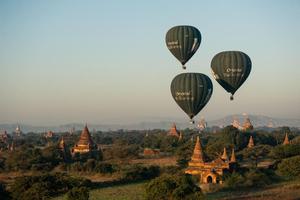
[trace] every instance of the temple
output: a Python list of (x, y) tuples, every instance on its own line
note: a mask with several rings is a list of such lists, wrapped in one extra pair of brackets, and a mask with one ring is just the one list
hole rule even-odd
[(64, 142), (64, 138), (63, 136), (59, 142), (59, 149), (61, 149), (63, 151), (67, 150), (66, 149), (65, 140)]
[(66, 146), (64, 139), (64, 138), (63, 136), (59, 142), (58, 147), (61, 153), (61, 155), (64, 161), (68, 161), (70, 158), (70, 153)]
[(197, 176), (199, 176), (200, 184), (207, 184), (211, 183), (216, 184), (218, 183), (221, 184), (223, 183), (222, 176), (225, 172), (229, 172), (233, 171), (236, 167), (236, 160), (234, 150), (233, 148), (230, 160), (228, 160), (227, 152), (225, 147), (222, 156), (210, 162), (205, 162), (199, 137), (197, 137), (197, 139), (191, 160), (188, 164), (188, 168), (185, 171), (185, 173)]
[(233, 121), (231, 125), (236, 128), (239, 129), (241, 129), (241, 127), (238, 119), (237, 118), (233, 118)]
[(93, 144), (95, 143), (93, 142), (87, 126), (86, 124), (80, 136), (79, 140), (75, 146), (73, 147), (71, 152), (72, 154), (73, 155), (77, 153), (82, 154), (97, 152), (98, 150), (97, 145)]
[(0, 141), (4, 142), (5, 143), (6, 143), (8, 138), (9, 138), (9, 135), (8, 135), (6, 130), (5, 129), (3, 133), (0, 133)]
[(169, 132), (168, 131), (168, 136), (174, 136), (179, 138), (180, 134), (179, 136), (179, 132), (176, 127), (175, 123), (173, 123), (173, 124)]
[(183, 134), (184, 133), (180, 132), (179, 136), (179, 140), (180, 142), (183, 138)]
[(48, 132), (44, 134), (45, 139), (46, 138), (50, 138), (54, 137), (54, 132), (53, 132), (49, 130), (50, 131), (46, 131)]
[(250, 136), (249, 141), (247, 147), (250, 148), (254, 147), (254, 141), (252, 136)]
[(253, 130), (254, 127), (253, 126), (249, 118), (250, 117), (246, 117), (243, 125), (242, 130), (246, 131)]
[(13, 135), (16, 137), (18, 137), (22, 136), (22, 132), (20, 127), (18, 124), (14, 132), (13, 131)]
[(205, 130), (207, 126), (207, 123), (203, 117), (202, 117), (197, 125), (198, 129), (201, 131)]
[(290, 144), (289, 137), (288, 139), (288, 134), (286, 132), (284, 140), (283, 145), (287, 145)]

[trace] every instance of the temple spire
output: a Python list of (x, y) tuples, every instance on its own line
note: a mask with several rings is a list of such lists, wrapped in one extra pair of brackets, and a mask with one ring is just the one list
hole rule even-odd
[(174, 136), (179, 137), (179, 132), (176, 127), (176, 125), (177, 124), (173, 123), (168, 133), (169, 136)]
[(287, 145), (290, 144), (289, 137), (288, 139), (288, 134), (286, 132), (285, 137), (283, 144), (283, 145)]
[(59, 143), (59, 148), (63, 150), (65, 150), (65, 143), (63, 135)]
[(232, 151), (230, 161), (232, 163), (236, 162), (236, 160), (234, 148), (232, 148)]
[(179, 140), (180, 142), (183, 138), (183, 136), (182, 132), (180, 132), (179, 136)]
[(228, 160), (227, 151), (226, 153), (226, 149), (224, 146), (224, 150), (223, 153), (221, 157), (221, 159), (225, 161)]
[(254, 145), (253, 137), (251, 136), (250, 135), (249, 141), (247, 146), (248, 148), (252, 148)]
[(203, 154), (201, 145), (200, 140), (198, 135), (197, 138), (195, 146), (192, 157), (192, 161), (194, 161), (204, 163)]

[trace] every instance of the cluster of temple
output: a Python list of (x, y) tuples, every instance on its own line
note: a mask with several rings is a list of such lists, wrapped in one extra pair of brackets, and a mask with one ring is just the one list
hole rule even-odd
[(101, 152), (100, 146), (99, 148), (97, 144), (96, 145), (93, 141), (88, 128), (86, 124), (80, 135), (78, 142), (71, 148), (70, 153), (66, 145), (64, 138), (65, 137), (62, 137), (59, 143), (59, 147), (65, 159), (66, 159), (67, 161), (69, 153), (72, 157), (72, 158), (81, 156), (97, 158)]
[[(237, 164), (237, 160), (236, 160), (234, 148), (232, 148), (230, 158), (228, 157), (226, 148), (224, 147), (223, 154), (216, 159), (209, 162), (205, 160), (200, 140), (198, 135), (194, 149), (193, 154), (186, 170), (185, 169), (185, 173), (193, 175), (198, 176), (201, 184), (207, 184), (211, 183), (215, 184), (217, 183), (222, 184), (222, 178), (221, 178), (224, 173), (231, 173), (236, 170)], [(251, 135), (248, 142), (247, 148), (252, 148), (255, 146), (254, 141)], [(283, 145), (287, 145), (291, 143), (286, 132)]]
[(224, 151), (222, 155), (216, 159), (210, 162), (206, 162), (205, 158), (204, 158), (200, 140), (198, 136), (196, 142), (196, 143), (191, 160), (188, 164), (188, 168), (185, 171), (185, 173), (193, 175), (198, 176), (200, 181), (200, 184), (213, 183), (222, 183), (222, 178), (221, 180), (222, 175), (226, 172), (231, 172), (235, 170), (236, 166), (236, 161), (234, 149), (232, 149), (230, 160), (227, 155), (226, 148), (224, 148)]
[(244, 121), (243, 125), (240, 125), (240, 123), (238, 119), (234, 118), (232, 123), (231, 125), (236, 128), (243, 131), (253, 130), (254, 127), (253, 126), (248, 116), (246, 116)]

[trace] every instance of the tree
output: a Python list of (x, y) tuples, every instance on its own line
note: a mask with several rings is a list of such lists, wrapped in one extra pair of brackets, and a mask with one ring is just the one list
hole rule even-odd
[(181, 174), (179, 175), (163, 175), (149, 182), (146, 187), (146, 199), (149, 200), (167, 200), (171, 199), (176, 200), (198, 199), (202, 199), (203, 197), (202, 193), (199, 187), (194, 183), (189, 175)]
[(289, 178), (300, 178), (300, 155), (296, 156), (284, 159), (278, 164), (278, 168), (277, 170), (281, 176), (282, 175), (285, 176)]
[(272, 147), (268, 145), (258, 145), (251, 148), (247, 148), (242, 151), (243, 159), (251, 161), (252, 167), (257, 168), (257, 167), (259, 160), (260, 160), (266, 157), (270, 152)]
[(190, 159), (193, 152), (193, 148), (194, 148), (192, 143), (190, 142), (192, 141), (187, 141), (187, 142), (183, 144), (178, 148), (177, 148), (176, 152), (177, 160), (177, 165), (181, 167), (182, 168), (188, 167), (187, 166), (187, 165)]
[(273, 158), (278, 159), (282, 159), (298, 155), (300, 155), (300, 145), (298, 144), (290, 144), (288, 145), (279, 145), (273, 148), (270, 154)]

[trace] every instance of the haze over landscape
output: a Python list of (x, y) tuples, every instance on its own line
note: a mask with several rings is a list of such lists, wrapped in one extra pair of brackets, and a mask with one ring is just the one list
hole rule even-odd
[[(147, 1), (135, 1), (131, 3), (116, 1), (92, 1), (88, 3), (80, 1), (72, 2), (72, 7), (69, 2), (7, 1), (0, 1), (0, 91), (1, 95), (0, 108), (0, 124), (11, 123), (18, 123), (34, 125), (57, 125), (69, 123), (84, 123), (99, 124), (108, 123), (127, 124), (148, 121), (163, 121), (171, 119), (189, 120), (171, 97), (170, 84), (174, 76), (182, 72), (179, 62), (170, 54), (165, 44), (165, 34), (170, 27), (183, 24), (193, 25), (199, 29), (202, 35), (202, 41), (199, 49), (187, 65), (187, 72), (200, 72), (209, 76), (213, 81), (214, 91), (211, 99), (196, 120), (203, 116), (208, 120), (213, 120), (238, 113), (264, 115), (277, 118), (300, 119), (299, 67), (300, 63), (298, 56), (300, 50), (299, 1), (192, 1), (187, 4), (181, 1), (165, 1), (158, 3)], [(225, 50), (241, 50), (248, 54), (252, 61), (252, 70), (248, 79), (236, 94), (233, 102), (229, 102), (229, 96), (212, 77), (210, 66), (211, 59), (217, 53)]]
[(299, 59), (300, 45), (300, 0), (251, 0), (241, 1), (233, 0), (147, 1), (143, 0), (123, 1), (89, 0), (85, 1), (53, 0), (35, 1), (1, 0), (0, 5), (0, 200), (122, 200), (126, 199), (155, 200), (234, 200), (238, 199), (257, 200), (300, 200), (300, 63)]

